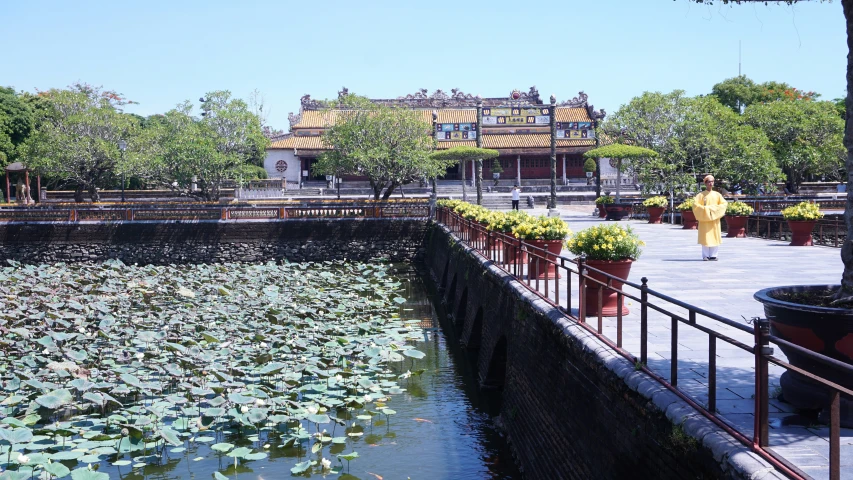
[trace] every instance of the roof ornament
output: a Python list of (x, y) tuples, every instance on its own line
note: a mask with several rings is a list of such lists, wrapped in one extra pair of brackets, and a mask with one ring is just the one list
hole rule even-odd
[(311, 99), (310, 95), (307, 94), (301, 97), (301, 110), (321, 110), (325, 108), (325, 104), (319, 101)]
[(339, 101), (344, 99), (345, 97), (349, 95), (349, 90), (345, 86), (341, 88), (343, 89), (339, 91), (338, 92), (338, 99)]
[(288, 113), (288, 118), (290, 125), (291, 129), (301, 121), (302, 116), (301, 112), (295, 116), (292, 111)]
[(559, 106), (565, 106), (578, 108), (581, 107), (587, 107), (588, 95), (581, 91), (580, 91), (577, 97), (560, 103)]

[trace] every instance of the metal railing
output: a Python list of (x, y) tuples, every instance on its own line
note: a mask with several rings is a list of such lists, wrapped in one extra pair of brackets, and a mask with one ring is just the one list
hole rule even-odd
[(126, 221), (241, 221), (343, 218), (427, 218), (429, 214), (429, 203), (425, 198), (418, 201), (368, 202), (319, 202), (315, 204), (269, 203), (254, 205), (212, 205), (174, 204), (170, 205), (142, 204), (123, 207), (114, 204), (94, 207), (90, 204), (85, 204), (78, 207), (6, 208), (0, 209), (0, 222), (103, 222)]
[[(560, 240), (537, 245), (523, 241), (505, 233), (493, 231), (446, 208), (438, 208), (435, 219), (481, 255), (506, 272), (629, 361), (660, 383), (725, 431), (791, 478), (809, 477), (775, 452), (769, 442), (769, 363), (806, 376), (833, 392), (830, 413), (830, 479), (840, 479), (840, 399), (842, 394), (853, 398), (853, 391), (795, 366), (773, 355), (771, 344), (793, 349), (808, 359), (837, 369), (853, 379), (853, 366), (811, 351), (770, 334), (768, 319), (754, 319), (752, 327), (694, 306), (649, 288), (647, 278), (643, 277), (640, 284), (627, 281), (590, 266), (583, 258), (571, 259), (548, 250), (548, 245)], [(733, 346), (753, 357), (755, 367), (754, 384), (755, 421), (752, 434), (732, 426), (717, 414), (717, 349), (720, 342)], [(679, 325), (703, 332), (708, 338), (708, 373), (707, 404), (678, 388)], [(649, 367), (649, 324), (668, 322), (671, 333), (669, 352), (671, 360), (669, 372), (659, 373)], [(615, 324), (606, 327), (602, 313), (605, 295), (616, 294)], [(638, 303), (640, 310), (639, 321), (625, 322), (623, 307), (628, 300)], [(625, 328), (639, 328), (639, 344), (630, 352), (624, 343)], [(715, 325), (728, 327), (753, 340), (738, 339), (716, 330)], [(598, 287), (597, 305), (587, 305), (587, 289)], [(577, 295), (578, 309), (573, 309), (573, 295)], [(591, 311), (599, 312), (590, 319), (586, 313)]]

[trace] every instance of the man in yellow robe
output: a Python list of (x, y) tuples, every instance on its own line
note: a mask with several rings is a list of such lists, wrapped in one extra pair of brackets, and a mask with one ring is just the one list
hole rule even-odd
[(698, 243), (702, 245), (702, 256), (705, 261), (716, 261), (718, 248), (721, 243), (721, 230), (720, 219), (725, 215), (727, 203), (719, 192), (713, 191), (714, 181), (714, 176), (709, 175), (704, 178), (706, 190), (698, 194), (694, 199), (693, 212), (698, 222)]

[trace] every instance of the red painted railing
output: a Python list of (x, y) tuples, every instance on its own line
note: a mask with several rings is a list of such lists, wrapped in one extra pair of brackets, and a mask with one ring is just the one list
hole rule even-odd
[[(640, 284), (625, 281), (589, 266), (583, 258), (571, 259), (560, 255), (556, 256), (505, 233), (491, 231), (476, 222), (463, 218), (447, 208), (438, 208), (435, 219), (480, 255), (491, 261), (522, 284), (646, 373), (790, 478), (809, 478), (777, 454), (769, 443), (769, 376), (768, 367), (771, 363), (804, 375), (834, 392), (830, 415), (830, 479), (840, 479), (840, 395), (853, 397), (853, 391), (794, 366), (773, 355), (771, 344), (786, 346), (815, 361), (835, 368), (853, 377), (853, 367), (795, 345), (769, 333), (769, 320), (757, 318), (748, 326), (650, 289), (644, 276)], [(717, 346), (720, 341), (753, 355), (755, 368), (755, 390), (754, 394), (755, 424), (752, 434), (733, 427), (717, 415)], [(679, 324), (705, 333), (708, 339), (708, 400), (705, 404), (678, 388), (678, 334)], [(656, 372), (648, 367), (649, 322), (654, 319), (670, 321), (671, 334), (670, 352), (670, 372)], [(602, 313), (602, 297), (605, 290), (617, 294), (616, 323), (607, 336)], [(597, 317), (588, 319), (585, 291), (591, 285), (599, 285)], [(639, 325), (623, 322), (622, 305), (627, 299), (637, 303), (640, 309)], [(639, 328), (639, 352), (629, 352), (623, 344), (623, 334), (626, 328)], [(752, 340), (751, 344), (714, 330), (714, 325), (724, 325), (737, 330)], [(521, 257), (521, 252), (537, 260), (532, 262), (511, 261)], [(552, 269), (560, 275), (551, 274), (541, 275), (543, 269)], [(573, 294), (577, 294), (577, 310), (572, 307)], [(622, 288), (613, 288), (613, 282), (623, 282)], [(605, 281), (593, 278), (591, 272)], [(531, 264), (536, 271), (528, 271)]]
[(95, 207), (90, 204), (77, 208), (64, 206), (58, 207), (0, 208), (0, 222), (104, 222), (127, 221), (260, 221), (299, 219), (367, 218), (425, 218), (429, 216), (429, 201), (423, 201), (343, 203), (337, 204), (321, 203), (314, 205), (273, 204), (220, 206), (216, 205), (181, 205), (159, 206), (155, 204), (130, 206), (125, 207), (114, 205)]

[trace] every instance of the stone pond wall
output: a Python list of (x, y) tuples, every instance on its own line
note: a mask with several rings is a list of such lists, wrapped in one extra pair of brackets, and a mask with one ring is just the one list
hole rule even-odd
[(677, 397), (591, 335), (481, 256), (475, 255), (444, 228), (433, 224), (427, 234), (427, 267), (439, 288), (439, 292), (460, 342), (476, 353), (480, 383), (483, 388), (502, 387), (501, 413), (498, 420), (509, 441), (518, 464), (524, 469), (526, 478), (620, 479), (625, 478), (682, 479), (687, 478), (783, 478), (775, 470)]
[(116, 258), (128, 263), (150, 264), (278, 261), (284, 259), (291, 261), (355, 260), (362, 261), (381, 259), (393, 262), (422, 260), (426, 222), (422, 219), (331, 219), (293, 220), (285, 221), (233, 222), (203, 222), (11, 223), (0, 224), (0, 262), (10, 259), (25, 263), (95, 261)]

